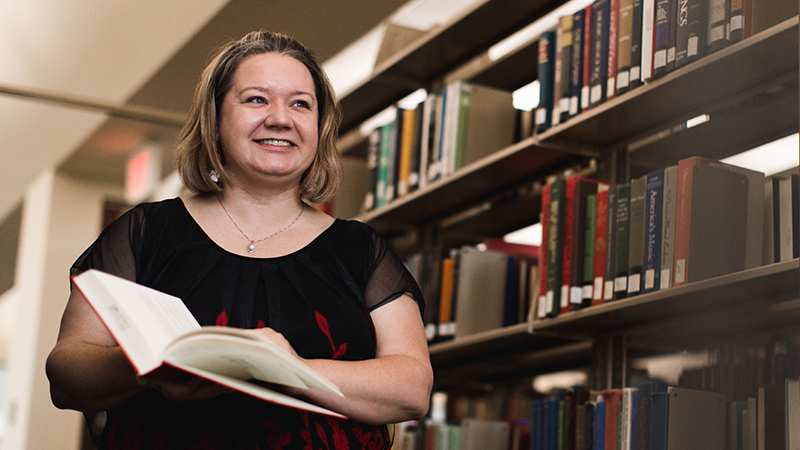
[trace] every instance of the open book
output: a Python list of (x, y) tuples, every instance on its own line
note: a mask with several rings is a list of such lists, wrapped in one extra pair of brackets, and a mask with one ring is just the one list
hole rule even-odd
[(201, 327), (179, 298), (101, 271), (90, 269), (72, 278), (74, 283), (104, 323), (132, 364), (139, 375), (145, 375), (166, 364), (267, 401), (325, 414), (343, 417), (339, 414), (304, 401), (269, 389), (251, 380), (306, 389), (311, 388), (343, 396), (336, 386), (296, 357), (254, 333), (248, 333), (241, 329), (225, 327)]

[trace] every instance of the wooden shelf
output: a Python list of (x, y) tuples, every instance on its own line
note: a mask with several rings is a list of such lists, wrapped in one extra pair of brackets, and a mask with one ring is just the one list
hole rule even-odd
[(372, 76), (343, 95), (341, 99), (344, 113), (341, 129), (343, 135), (388, 106), (421, 87), (428, 88), (447, 73), (473, 58), (501, 40), (527, 25), (560, 3), (553, 0), (492, 0), (481, 2), (446, 26), (436, 28), (419, 39), (402, 52), (375, 68)]
[[(644, 333), (657, 334), (660, 326), (676, 323), (690, 333), (698, 333), (698, 327), (715, 334), (726, 328), (736, 329), (742, 322), (730, 323), (731, 315), (740, 316), (747, 311), (751, 315), (740, 319), (779, 322), (786, 318), (787, 305), (793, 315), (787, 317), (796, 325), (800, 316), (797, 307), (792, 308), (793, 303), (800, 298), (800, 277), (798, 273), (800, 261), (796, 260), (768, 265), (664, 290), (610, 302), (546, 319), (533, 321), (533, 334), (543, 333), (547, 336), (559, 336), (572, 339), (585, 339), (611, 333)], [(695, 327), (688, 326), (695, 318), (700, 318), (700, 323)]]
[(547, 372), (555, 367), (580, 366), (588, 364), (591, 356), (591, 342), (577, 342), (567, 339), (529, 334), (528, 324), (520, 324), (435, 344), (430, 346), (431, 361), (436, 373), (437, 386), (459, 384), (465, 382), (487, 382)]

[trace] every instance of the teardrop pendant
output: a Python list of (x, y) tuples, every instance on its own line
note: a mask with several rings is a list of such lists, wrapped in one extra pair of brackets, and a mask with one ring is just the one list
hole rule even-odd
[(255, 246), (252, 242), (248, 247), (247, 249), (249, 254), (250, 252), (251, 254), (255, 252)]

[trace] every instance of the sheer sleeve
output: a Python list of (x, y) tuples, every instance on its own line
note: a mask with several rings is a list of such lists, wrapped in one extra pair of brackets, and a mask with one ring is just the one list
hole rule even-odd
[(142, 207), (136, 207), (126, 213), (102, 231), (96, 240), (73, 264), (70, 270), (70, 275), (75, 275), (92, 268), (104, 271), (130, 280), (135, 281), (137, 273), (136, 266), (136, 255), (141, 241), (140, 237), (144, 228), (144, 212)]
[(405, 294), (409, 294), (418, 304), (421, 314), (424, 310), (424, 300), (419, 286), (400, 258), (388, 244), (375, 230), (371, 230), (371, 244), (374, 251), (374, 264), (365, 291), (365, 296), (367, 307), (371, 311), (392, 301)]

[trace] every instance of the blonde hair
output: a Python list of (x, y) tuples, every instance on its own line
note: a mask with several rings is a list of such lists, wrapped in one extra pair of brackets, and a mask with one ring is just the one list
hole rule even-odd
[[(262, 30), (250, 33), (239, 40), (227, 43), (205, 69), (197, 86), (188, 120), (181, 132), (177, 150), (177, 169), (186, 187), (199, 194), (213, 194), (221, 192), (230, 179), (221, 160), (222, 150), (219, 143), (219, 107), (232, 86), (234, 75), (241, 62), (252, 56), (272, 52), (293, 57), (307, 67), (314, 82), (318, 106), (318, 139), (316, 156), (300, 183), (301, 198), (313, 203), (322, 203), (332, 198), (338, 189), (342, 176), (340, 155), (335, 143), (341, 118), (341, 109), (329, 79), (315, 57), (304, 45), (284, 34)], [(208, 174), (213, 169), (219, 174), (219, 182), (213, 182)]]

